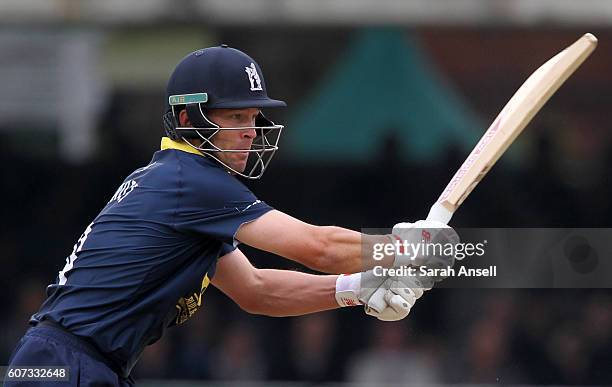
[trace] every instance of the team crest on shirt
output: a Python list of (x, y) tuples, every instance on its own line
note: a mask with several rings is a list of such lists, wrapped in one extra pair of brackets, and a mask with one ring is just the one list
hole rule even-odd
[(254, 63), (251, 63), (250, 66), (245, 67), (245, 72), (247, 73), (250, 84), (250, 90), (253, 91), (259, 91), (263, 90), (262, 88), (261, 79), (258, 73)]
[(183, 323), (193, 316), (202, 304), (202, 298), (205, 291), (210, 283), (210, 280), (207, 273), (202, 279), (201, 286), (199, 292), (195, 291), (190, 295), (180, 298), (175, 306), (177, 310), (177, 315), (175, 321), (176, 325), (179, 325)]

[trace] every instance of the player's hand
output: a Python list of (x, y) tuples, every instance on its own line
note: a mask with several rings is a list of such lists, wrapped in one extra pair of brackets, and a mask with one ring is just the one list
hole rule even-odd
[[(438, 269), (449, 268), (454, 265), (455, 256), (448, 253), (454, 251), (455, 246), (460, 242), (458, 234), (449, 226), (443, 223), (435, 221), (420, 220), (414, 223), (398, 223), (393, 228), (391, 236), (396, 246), (395, 255), (394, 266), (424, 266), (430, 269)], [(445, 278), (444, 276), (438, 276), (434, 279), (438, 281)]]
[(416, 300), (421, 297), (424, 291), (429, 289), (424, 287), (416, 277), (403, 277), (377, 276), (371, 271), (366, 272), (339, 276), (336, 283), (336, 300), (340, 306), (353, 306), (362, 304), (366, 314), (373, 316), (383, 321), (396, 321), (405, 318), (409, 313)]
[(380, 288), (373, 293), (365, 307), (365, 312), (383, 321), (397, 321), (406, 317), (416, 302), (424, 293), (424, 291), (429, 289), (422, 287), (418, 280), (412, 277), (389, 277)]

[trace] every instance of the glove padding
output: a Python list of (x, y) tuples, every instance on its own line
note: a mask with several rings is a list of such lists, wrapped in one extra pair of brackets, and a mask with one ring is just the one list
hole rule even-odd
[(427, 288), (423, 288), (416, 278), (412, 277), (399, 277), (388, 277), (379, 288), (374, 291), (365, 305), (365, 313), (375, 317), (382, 321), (397, 321), (406, 317), (416, 302), (424, 293)]
[(339, 276), (336, 282), (336, 300), (340, 306), (354, 306), (360, 304), (364, 305), (365, 313), (384, 321), (396, 321), (405, 318), (409, 313), (416, 300), (422, 296), (424, 291), (432, 288), (423, 285), (417, 277), (401, 277), (379, 276), (374, 275), (373, 271)]
[[(424, 266), (430, 269), (438, 269), (449, 268), (454, 265), (455, 257), (451, 255), (440, 254), (448, 250), (448, 246), (452, 245), (453, 250), (460, 240), (458, 234), (449, 226), (443, 223), (435, 221), (420, 220), (415, 223), (398, 223), (393, 227), (392, 234), (395, 243), (399, 242), (400, 246), (396, 246), (394, 266), (411, 266), (415, 267)], [(445, 278), (441, 276), (437, 276), (431, 279), (437, 282)]]

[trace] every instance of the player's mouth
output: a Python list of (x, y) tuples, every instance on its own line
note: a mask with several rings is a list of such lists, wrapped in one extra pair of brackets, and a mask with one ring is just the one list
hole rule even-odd
[(244, 152), (238, 152), (237, 155), (242, 159), (247, 159), (249, 155), (250, 152), (249, 151), (251, 148), (251, 144), (249, 144), (249, 145), (243, 148), (238, 148), (238, 150), (244, 150)]

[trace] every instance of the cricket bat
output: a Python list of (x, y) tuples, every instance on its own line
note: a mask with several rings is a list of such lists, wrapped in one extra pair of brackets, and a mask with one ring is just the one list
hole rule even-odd
[(597, 44), (597, 38), (590, 33), (586, 33), (574, 43), (550, 59), (536, 70), (515, 93), (496, 118), (448, 184), (437, 201), (430, 210), (426, 220), (434, 220), (448, 224), (453, 214), (489, 170), (547, 101), (592, 52)]

